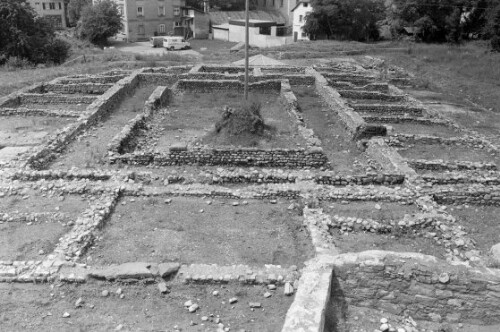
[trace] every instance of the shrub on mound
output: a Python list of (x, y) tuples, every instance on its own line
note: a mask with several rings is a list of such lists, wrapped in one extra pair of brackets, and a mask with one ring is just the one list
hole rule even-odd
[(247, 102), (242, 107), (232, 108), (225, 105), (222, 117), (215, 125), (215, 131), (219, 134), (226, 134), (230, 136), (235, 136), (245, 134), (252, 134), (262, 136), (264, 134), (266, 127), (264, 120), (261, 114), (261, 104), (258, 102)]

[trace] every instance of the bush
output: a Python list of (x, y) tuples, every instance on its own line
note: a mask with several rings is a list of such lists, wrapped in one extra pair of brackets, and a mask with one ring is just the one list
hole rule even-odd
[(64, 62), (69, 57), (71, 48), (70, 44), (60, 39), (56, 38), (49, 43), (45, 47), (45, 52), (46, 62), (50, 62), (56, 64), (60, 64)]
[(500, 52), (500, 36), (494, 36), (491, 40), (491, 46), (494, 51)]
[(245, 134), (263, 135), (266, 128), (261, 112), (261, 102), (247, 102), (241, 107), (233, 109), (227, 106), (224, 107), (224, 111), (220, 120), (216, 123), (215, 128), (217, 133), (221, 133), (223, 131), (230, 136), (235, 136)]
[(17, 69), (32, 68), (33, 64), (26, 59), (25, 58), (17, 57), (14, 56), (7, 59), (5, 66), (9, 69)]

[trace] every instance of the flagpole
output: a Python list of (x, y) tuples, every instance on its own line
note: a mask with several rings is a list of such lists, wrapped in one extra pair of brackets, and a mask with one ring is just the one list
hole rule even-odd
[(244, 99), (248, 101), (248, 91), (249, 69), (249, 17), (249, 0), (246, 0), (245, 7), (245, 72), (244, 93)]

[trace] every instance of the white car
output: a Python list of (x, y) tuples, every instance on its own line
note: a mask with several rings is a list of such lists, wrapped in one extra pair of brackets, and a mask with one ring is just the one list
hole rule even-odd
[(176, 36), (167, 36), (163, 38), (163, 46), (168, 50), (179, 50), (186, 49), (190, 48), (190, 43), (185, 41), (186, 40), (182, 37)]

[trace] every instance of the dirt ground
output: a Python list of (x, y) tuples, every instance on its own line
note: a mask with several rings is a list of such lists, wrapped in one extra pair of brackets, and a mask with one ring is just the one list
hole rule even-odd
[[(273, 204), (265, 201), (248, 200), (248, 206), (241, 201), (218, 199), (205, 199), (182, 197), (174, 197), (169, 205), (164, 203), (165, 198), (138, 198), (124, 197), (96, 241), (94, 246), (83, 259), (90, 265), (99, 265), (139, 261), (177, 261), (184, 264), (197, 263), (226, 265), (241, 264), (255, 265), (272, 264), (287, 266), (295, 265), (300, 266), (313, 255), (313, 248), (308, 234), (297, 211), (287, 209), (291, 202), (280, 202)], [(239, 206), (233, 206), (233, 202), (238, 202)]]
[(448, 212), (452, 215), (457, 218), (457, 223), (463, 227), (471, 238), (475, 240), (477, 248), (484, 253), (488, 253), (491, 247), (499, 242), (500, 226), (500, 208), (492, 206), (448, 206)]
[[(139, 139), (139, 145), (149, 148), (155, 146), (158, 151), (167, 151), (171, 145), (181, 142), (191, 146), (202, 145), (209, 147), (237, 146), (246, 147), (273, 148), (290, 148), (305, 147), (305, 142), (298, 132), (296, 123), (286, 112), (281, 105), (277, 94), (262, 94), (252, 93), (248, 99), (252, 101), (259, 101), (262, 106), (261, 112), (266, 124), (273, 128), (271, 136), (255, 136), (244, 138), (217, 134), (214, 130), (215, 124), (222, 116), (224, 106), (235, 107), (240, 107), (242, 103), (242, 95), (234, 92), (220, 92), (216, 94), (200, 93), (185, 93), (174, 96), (173, 100), (162, 114), (158, 114), (152, 121), (154, 130), (145, 133), (145, 137)], [(157, 143), (151, 142), (151, 138), (157, 138)]]
[[(121, 325), (123, 331), (217, 331), (216, 319), (233, 331), (244, 329), (248, 332), (280, 332), (287, 310), (294, 298), (283, 295), (283, 288), (277, 288), (269, 299), (262, 296), (266, 291), (265, 286), (216, 285), (189, 285), (169, 283), (170, 293), (162, 296), (155, 284), (125, 284), (91, 282), (81, 285), (57, 284), (53, 285), (13, 284), (0, 283), (0, 323), (3, 331), (113, 331)], [(195, 313), (189, 313), (183, 305), (188, 299), (201, 306)], [(260, 302), (262, 308), (251, 310), (248, 302)], [(84, 301), (81, 307), (75, 307), (75, 302), (80, 298)], [(229, 305), (228, 299), (237, 297), (238, 302)], [(111, 293), (106, 297), (101, 296), (104, 289)], [(62, 318), (65, 312), (71, 315), (67, 318)], [(218, 296), (211, 294), (216, 290), (220, 292)], [(120, 287), (122, 298), (116, 292)], [(208, 320), (201, 320), (206, 315)]]
[(498, 165), (498, 156), (481, 149), (473, 149), (468, 147), (464, 147), (449, 145), (425, 144), (415, 143), (410, 147), (398, 149), (398, 153), (405, 158), (412, 159), (421, 159), (434, 160), (438, 159), (446, 161), (491, 162)]
[(25, 117), (23, 116), (2, 116), (0, 119), (0, 145), (5, 146), (28, 146), (41, 144), (47, 140), (50, 135), (54, 134), (57, 130), (62, 129), (76, 120), (52, 117), (34, 116)]

